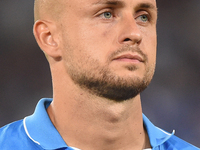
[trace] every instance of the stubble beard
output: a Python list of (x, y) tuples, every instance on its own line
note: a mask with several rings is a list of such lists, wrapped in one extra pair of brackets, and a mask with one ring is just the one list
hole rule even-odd
[[(145, 59), (144, 63), (145, 67), (145, 71), (143, 77), (141, 78), (136, 76), (130, 77), (122, 77), (110, 71), (108, 67), (100, 67), (97, 62), (93, 61), (92, 60), (90, 65), (93, 66), (90, 70), (84, 70), (80, 68), (79, 69), (73, 65), (69, 68), (68, 67), (68, 72), (71, 78), (74, 82), (76, 84), (83, 89), (96, 96), (102, 97), (110, 100), (119, 101), (117, 102), (123, 101), (134, 98), (135, 97), (144, 90), (145, 90), (151, 81), (154, 73), (155, 68), (155, 64), (151, 65), (146, 65), (148, 64), (148, 60), (146, 56), (140, 51), (139, 52), (143, 55)], [(128, 65), (130, 66), (126, 66), (126, 69), (132, 72), (137, 71), (137, 66), (133, 65)], [(119, 50), (116, 54), (124, 51), (129, 51), (126, 49), (121, 49), (123, 50)]]

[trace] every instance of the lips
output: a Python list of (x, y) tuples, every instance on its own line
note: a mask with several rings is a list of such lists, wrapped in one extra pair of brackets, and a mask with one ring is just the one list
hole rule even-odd
[(112, 60), (119, 60), (124, 61), (122, 60), (126, 61), (124, 60), (131, 61), (135, 61), (144, 62), (143, 56), (142, 58), (140, 55), (136, 54), (123, 54), (118, 56), (117, 56)]

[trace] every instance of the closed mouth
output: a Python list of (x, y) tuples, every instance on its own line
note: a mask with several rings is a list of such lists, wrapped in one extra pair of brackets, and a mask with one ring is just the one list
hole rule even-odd
[(128, 53), (130, 54), (123, 54), (118, 56), (113, 59), (114, 60), (130, 60), (134, 61), (135, 60), (140, 62), (144, 62), (144, 60), (140, 55), (136, 54), (132, 54)]

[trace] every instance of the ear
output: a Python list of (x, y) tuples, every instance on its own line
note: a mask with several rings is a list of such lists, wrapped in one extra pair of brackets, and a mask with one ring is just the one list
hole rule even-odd
[(58, 33), (56, 31), (56, 25), (51, 22), (48, 22), (43, 20), (39, 20), (35, 22), (33, 30), (34, 34), (34, 35), (38, 44), (45, 54), (49, 57), (51, 57), (57, 60), (61, 58), (61, 53), (59, 47)]

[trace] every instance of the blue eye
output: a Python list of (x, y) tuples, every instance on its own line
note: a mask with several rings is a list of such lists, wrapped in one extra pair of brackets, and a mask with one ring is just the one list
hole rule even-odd
[(103, 15), (106, 19), (110, 19), (112, 16), (111, 12), (104, 12)]
[(148, 18), (147, 15), (141, 15), (140, 18), (142, 22), (146, 22), (150, 20)]

